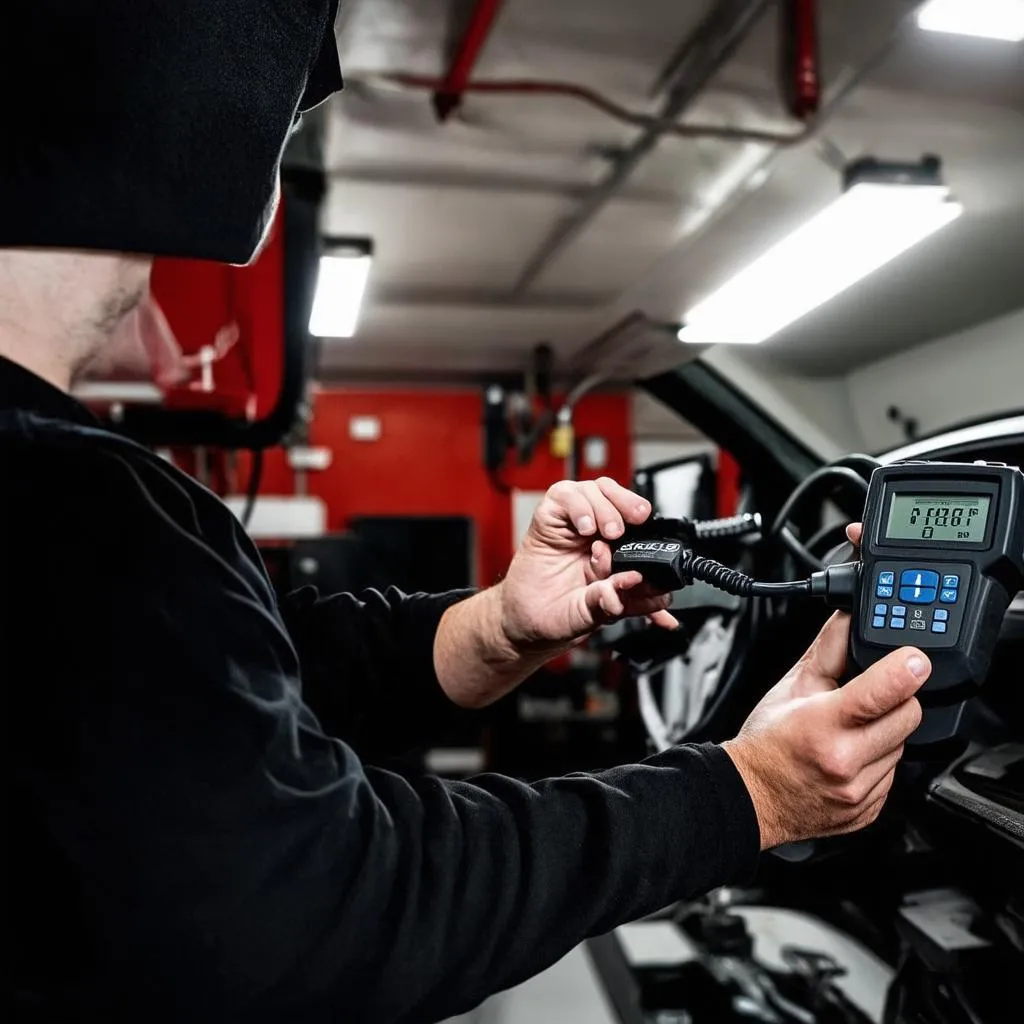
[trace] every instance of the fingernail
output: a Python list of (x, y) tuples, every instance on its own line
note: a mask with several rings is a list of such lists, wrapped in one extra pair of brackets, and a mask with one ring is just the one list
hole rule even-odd
[(638, 514), (644, 515), (648, 513), (650, 508), (650, 504), (645, 499), (637, 505), (636, 510)]
[(589, 534), (593, 532), (595, 528), (594, 520), (588, 516), (580, 519), (578, 523), (578, 529), (581, 534)]
[(610, 522), (605, 524), (603, 532), (606, 537), (617, 537), (623, 531), (618, 523)]
[(928, 674), (929, 668), (927, 661), (923, 657), (915, 655), (909, 658), (907, 662), (907, 667), (916, 678), (923, 678)]

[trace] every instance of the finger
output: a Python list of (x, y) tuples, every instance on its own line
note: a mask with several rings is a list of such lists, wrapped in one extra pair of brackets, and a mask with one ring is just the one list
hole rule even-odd
[(897, 749), (888, 751), (884, 756), (866, 766), (859, 778), (859, 782), (865, 788), (867, 795), (860, 803), (870, 805), (878, 796), (877, 790), (880, 784), (893, 774), (903, 755), (903, 748), (902, 743)]
[(654, 626), (671, 631), (679, 630), (681, 624), (670, 611), (663, 609), (649, 616), (650, 621)]
[(625, 615), (629, 617), (651, 617), (666, 610), (671, 601), (671, 595), (655, 594), (645, 592), (646, 588), (642, 586), (622, 592), (625, 609)]
[(890, 770), (872, 789), (860, 806), (854, 817), (845, 824), (833, 830), (830, 834), (835, 835), (842, 835), (857, 832), (871, 825), (879, 816), (887, 800), (894, 782), (895, 770)]
[(639, 495), (629, 490), (608, 477), (601, 477), (595, 482), (606, 498), (614, 505), (626, 522), (637, 525), (643, 523), (650, 517), (652, 510), (650, 503)]
[(612, 552), (610, 546), (602, 540), (596, 540), (593, 544), (591, 550), (591, 563), (597, 578), (606, 578), (611, 574), (612, 568)]
[(592, 505), (578, 484), (565, 481), (551, 486), (547, 496), (553, 507), (557, 518), (568, 520), (579, 534), (586, 537), (594, 535), (598, 528)]
[(636, 572), (625, 572), (589, 585), (585, 592), (585, 603), (592, 616), (597, 620), (604, 618), (618, 619), (625, 614), (624, 593), (637, 586), (643, 581), (641, 575)]
[(852, 523), (847, 526), (846, 533), (848, 540), (854, 545), (859, 547), (861, 543), (863, 531), (863, 523)]
[(863, 727), (858, 734), (864, 745), (865, 756), (883, 760), (896, 750), (900, 750), (907, 739), (920, 725), (923, 713), (919, 700), (912, 698), (886, 714)]
[(850, 616), (844, 613), (836, 612), (826, 623), (805, 656), (803, 666), (821, 685), (822, 689), (835, 689), (846, 670), (850, 625)]
[(846, 685), (838, 695), (843, 722), (849, 726), (863, 725), (881, 718), (908, 701), (915, 695), (931, 672), (930, 662), (924, 654), (911, 647), (893, 652)]
[(895, 768), (891, 768), (875, 785), (864, 802), (864, 809), (857, 818), (855, 824), (855, 828), (862, 828), (872, 823), (877, 819), (889, 796), (895, 780)]
[(579, 485), (586, 499), (590, 502), (600, 534), (607, 538), (614, 539), (622, 536), (625, 530), (625, 525), (622, 515), (613, 503), (608, 499), (595, 481), (586, 481)]

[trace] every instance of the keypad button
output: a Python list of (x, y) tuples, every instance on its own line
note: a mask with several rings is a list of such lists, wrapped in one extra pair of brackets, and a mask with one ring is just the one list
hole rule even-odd
[(926, 620), (922, 619), (912, 619), (909, 624), (911, 630), (925, 630), (927, 626)]
[(941, 621), (932, 622), (931, 631), (936, 634), (945, 634), (947, 631), (948, 623)]
[(885, 585), (879, 585), (876, 591), (876, 595), (878, 598), (891, 599), (893, 596), (893, 586)]
[(942, 587), (949, 589), (958, 589), (960, 584), (960, 579), (958, 575), (947, 575), (943, 577)]
[(887, 615), (888, 611), (888, 606), (885, 604), (877, 604), (874, 609), (874, 616), (883, 616)]
[(895, 574), (896, 573), (889, 571), (879, 573), (878, 585), (883, 586), (895, 586)]
[(902, 571), (900, 582), (901, 587), (931, 588), (938, 589), (940, 578), (938, 573), (931, 571), (916, 569), (910, 569)]
[(905, 618), (907, 611), (906, 607), (898, 605), (892, 607), (892, 613), (893, 617), (900, 618)]
[(892, 618), (890, 622), (890, 628), (894, 630), (903, 630), (906, 626), (906, 620), (903, 618)]
[(958, 590), (954, 589), (945, 589), (941, 591), (940, 599), (942, 603), (951, 604), (955, 604), (958, 599)]
[(872, 621), (873, 628), (880, 629), (885, 627), (886, 621), (885, 616), (875, 616)]
[(939, 622), (947, 622), (949, 618), (949, 611), (945, 609), (935, 609), (933, 617), (934, 621)]
[(929, 604), (934, 602), (936, 598), (937, 592), (936, 588), (928, 588), (917, 586), (901, 586), (899, 593), (899, 600), (908, 604)]

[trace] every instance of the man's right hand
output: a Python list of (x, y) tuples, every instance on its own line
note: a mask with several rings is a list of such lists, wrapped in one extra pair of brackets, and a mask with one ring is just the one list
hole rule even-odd
[(740, 772), (753, 801), (760, 825), (762, 851), (793, 841), (854, 832), (876, 820), (888, 795), (905, 741), (921, 722), (921, 709), (915, 695), (932, 669), (926, 656), (912, 647), (896, 651), (841, 688), (837, 682), (845, 672), (850, 621), (846, 614), (837, 614), (829, 621), (801, 661), (761, 700), (735, 739), (723, 745)]

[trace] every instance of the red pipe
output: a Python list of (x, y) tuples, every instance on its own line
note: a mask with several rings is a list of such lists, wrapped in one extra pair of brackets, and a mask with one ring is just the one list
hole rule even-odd
[(782, 58), (781, 74), (783, 95), (790, 115), (806, 122), (818, 112), (821, 98), (821, 80), (818, 33), (818, 0), (783, 0), (780, 7), (782, 37), (780, 51)]
[(481, 54), (490, 36), (502, 5), (502, 0), (478, 0), (466, 31), (458, 47), (440, 87), (433, 97), (433, 104), (439, 120), (443, 122), (460, 106), (463, 94)]

